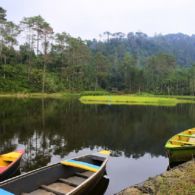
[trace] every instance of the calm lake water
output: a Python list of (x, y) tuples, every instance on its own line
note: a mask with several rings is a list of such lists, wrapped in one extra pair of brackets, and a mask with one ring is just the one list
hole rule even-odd
[(62, 159), (77, 156), (81, 154), (90, 153), (97, 151), (103, 148), (114, 151), (107, 165), (107, 173), (110, 179), (105, 195), (111, 195), (130, 185), (142, 182), (146, 179), (161, 173), (167, 169), (168, 163), (164, 149), (164, 145), (167, 139), (173, 135), (185, 129), (195, 126), (195, 105), (179, 105), (175, 107), (130, 106), (118, 105), (113, 106), (109, 105), (84, 105), (75, 99), (0, 99), (0, 152), (3, 153), (19, 148), (23, 148), (27, 151), (22, 164), (21, 172), (25, 172), (50, 164), (58, 162)]

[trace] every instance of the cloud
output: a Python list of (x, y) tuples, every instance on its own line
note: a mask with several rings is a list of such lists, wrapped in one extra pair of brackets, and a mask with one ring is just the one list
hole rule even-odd
[(1, 0), (1, 4), (8, 12), (8, 19), (18, 22), (22, 17), (26, 16), (41, 15), (53, 26), (55, 31), (60, 32), (64, 31), (76, 36), (80, 36), (83, 38), (89, 38), (98, 37), (99, 34), (107, 30), (113, 32), (121, 31), (126, 33), (132, 31), (142, 31), (151, 35), (155, 33), (172, 33), (181, 32), (189, 34), (195, 33), (195, 28), (191, 19), (195, 17), (195, 13), (193, 9), (195, 6), (195, 0), (70, 0), (28, 0)]

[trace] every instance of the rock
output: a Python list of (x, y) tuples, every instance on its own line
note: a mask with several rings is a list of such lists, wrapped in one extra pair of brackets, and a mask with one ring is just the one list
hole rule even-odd
[(165, 172), (162, 174), (153, 178), (150, 178), (144, 182), (140, 184), (138, 184), (123, 190), (116, 195), (155, 195), (170, 194), (179, 195), (183, 194), (188, 195), (195, 195), (195, 161), (193, 160), (188, 162), (187, 162), (176, 167), (170, 170)]

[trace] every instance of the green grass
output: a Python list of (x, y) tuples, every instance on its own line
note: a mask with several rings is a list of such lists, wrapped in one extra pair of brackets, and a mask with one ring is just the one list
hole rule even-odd
[(146, 96), (128, 95), (106, 95), (101, 96), (82, 96), (80, 99), (81, 102), (85, 104), (114, 104), (137, 105), (143, 105), (162, 106), (174, 106), (180, 103), (195, 103), (192, 98), (185, 99), (181, 97), (180, 98), (176, 97), (166, 96)]
[(80, 96), (95, 96), (103, 95), (107, 95), (111, 94), (107, 91), (103, 90), (100, 90), (96, 91), (82, 91), (80, 94)]
[(77, 96), (81, 95), (77, 93), (61, 92), (59, 93), (0, 93), (0, 98), (55, 98), (53, 99), (58, 98), (62, 98), (72, 96)]

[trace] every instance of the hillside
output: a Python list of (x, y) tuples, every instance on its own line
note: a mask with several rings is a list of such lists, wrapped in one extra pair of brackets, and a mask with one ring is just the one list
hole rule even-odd
[(121, 59), (125, 54), (126, 51), (136, 56), (140, 66), (144, 65), (146, 62), (148, 57), (159, 54), (160, 53), (164, 53), (169, 54), (175, 57), (178, 65), (183, 66), (191, 66), (195, 61), (195, 35), (190, 36), (182, 33), (162, 35), (149, 36), (141, 32), (130, 32), (126, 35), (120, 32), (118, 33), (113, 33), (105, 32), (103, 38), (104, 36), (104, 41), (98, 41), (96, 40), (88, 41), (88, 46), (95, 52), (99, 51), (108, 56), (116, 56)]

